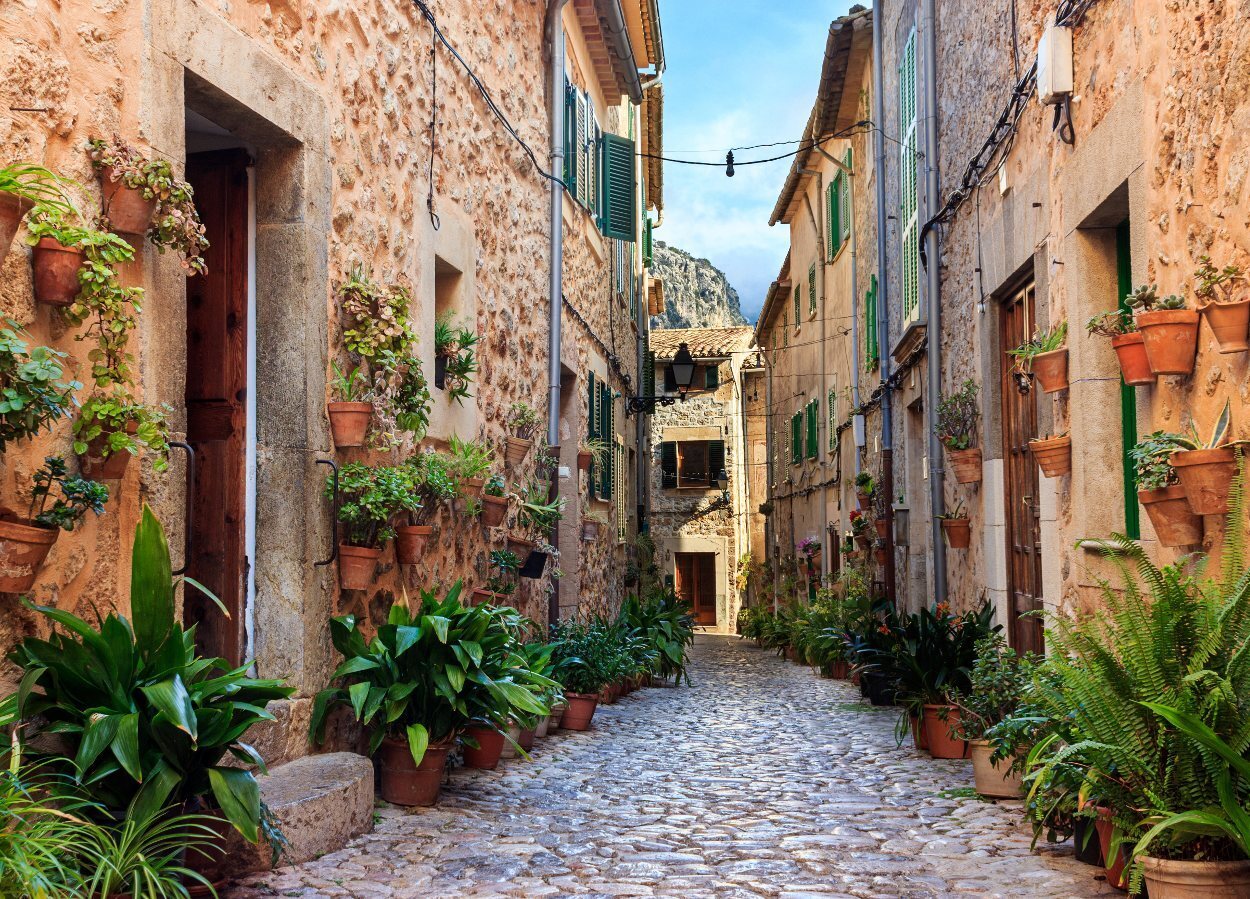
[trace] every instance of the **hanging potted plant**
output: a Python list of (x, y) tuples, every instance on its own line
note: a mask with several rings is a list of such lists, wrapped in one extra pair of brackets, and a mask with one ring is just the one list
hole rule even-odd
[(332, 394), (338, 398), (327, 403), (331, 432), (335, 448), (339, 449), (364, 445), (369, 425), (374, 413), (374, 403), (368, 398), (372, 395), (367, 376), (358, 365), (345, 373), (337, 363), (332, 363), (333, 375), (331, 383)]
[(1145, 350), (1144, 339), (1133, 317), (1127, 310), (1119, 309), (1092, 317), (1086, 323), (1087, 334), (1109, 337), (1119, 364), (1124, 382), (1131, 386), (1143, 386), (1155, 383), (1156, 379)]
[(855, 476), (854, 483), (860, 510), (867, 511), (872, 508), (872, 501), (876, 486), (874, 479), (868, 471), (861, 471)]
[(97, 480), (114, 480), (124, 477), (130, 458), (138, 453), (142, 446), (156, 453), (152, 461), (155, 471), (163, 471), (168, 467), (169, 431), (166, 414), (173, 410), (166, 404), (158, 408), (136, 403), (126, 390), (118, 388), (109, 394), (95, 393), (84, 402), (73, 425), (73, 449), (79, 460), (81, 472), (86, 477)]
[(7, 256), (22, 219), (34, 205), (39, 204), (63, 216), (70, 216), (75, 210), (64, 189), (71, 182), (40, 166), (22, 163), (0, 167), (0, 266)]
[(404, 501), (397, 510), (407, 523), (395, 526), (396, 561), (401, 565), (408, 566), (421, 564), (425, 551), (433, 532), (433, 527), (430, 523), (439, 507), (452, 502), (457, 495), (457, 485), (450, 472), (448, 459), (437, 453), (417, 453), (402, 467), (406, 479)]
[(484, 527), (490, 528), (502, 526), (506, 518), (509, 501), (509, 497), (506, 488), (506, 483), (502, 475), (495, 474), (491, 476), (485, 483), (483, 490), (481, 519)]
[(1005, 752), (1003, 741), (994, 742), (995, 728), (1017, 713), (1032, 679), (1035, 662), (1031, 655), (1019, 656), (999, 633), (992, 633), (977, 643), (967, 692), (957, 691), (952, 694), (952, 702), (960, 709), (959, 722), (953, 736), (968, 741), (977, 793), (994, 798), (1020, 798), (1023, 794), (1022, 775), (1019, 770), (1022, 761)]
[(584, 514), (582, 521), (582, 530), (581, 537), (583, 542), (592, 543), (598, 540), (600, 536), (607, 528), (609, 523), (607, 517), (604, 513), (595, 511)]
[(548, 535), (552, 533), (562, 518), (565, 505), (565, 497), (550, 498), (550, 489), (540, 482), (531, 480), (518, 497), (517, 523), (531, 540), (540, 542), (539, 547), (530, 542), (531, 548), (524, 560), (520, 574), (524, 577), (534, 579), (541, 577), (551, 548), (545, 542)]
[[(408, 511), (413, 501), (410, 492), (410, 474), (402, 467), (372, 467), (363, 463), (355, 462), (343, 466), (339, 474), (340, 505), (337, 512), (340, 523), (347, 527), (338, 548), (340, 586), (345, 590), (367, 590), (374, 585), (377, 565), (385, 545), (395, 534), (392, 524), (398, 514)], [(334, 478), (328, 477), (326, 486), (327, 496), (334, 500)]]
[(1176, 448), (1170, 457), (1170, 463), (1179, 478), (1191, 509), (1197, 515), (1226, 514), (1230, 488), (1237, 469), (1237, 463), (1234, 448), (1246, 444), (1244, 440), (1230, 441), (1231, 425), (1231, 404), (1227, 401), (1210, 434), (1205, 440), (1199, 436), (1196, 428), (1192, 426), (1188, 435), (1169, 435)]
[(953, 549), (966, 549), (970, 547), (970, 521), (965, 512), (963, 504), (960, 500), (952, 511), (938, 516), (944, 537), (949, 547)]
[(473, 590), (475, 603), (484, 602), (488, 604), (497, 605), (507, 601), (517, 590), (517, 574), (521, 567), (521, 561), (516, 554), (508, 550), (493, 550), (489, 556), (489, 565), (492, 571), (486, 580), (485, 587)]
[(858, 510), (852, 510), (850, 517), (851, 533), (856, 545), (861, 549), (867, 549), (870, 544), (870, 539), (868, 531), (869, 525), (868, 519)]
[(1179, 435), (1157, 431), (1141, 439), (1130, 451), (1129, 456), (1135, 467), (1139, 501), (1146, 510), (1160, 543), (1165, 546), (1185, 546), (1201, 544), (1203, 537), (1203, 525), (1201, 517), (1192, 511), (1175, 469), (1171, 466), (1170, 457), (1176, 452)]
[(46, 304), (69, 308), (83, 293), (75, 325), (88, 317), (82, 310), (93, 310), (108, 302), (124, 307), (135, 304), (143, 294), (142, 289), (121, 287), (116, 265), (134, 261), (134, 251), (130, 244), (114, 234), (71, 224), (62, 208), (38, 204), (28, 214), (26, 220), (28, 234), (27, 241), (32, 247), (32, 265), (35, 299)]
[(1071, 437), (1065, 432), (1059, 435), (1029, 440), (1029, 447), (1044, 476), (1048, 478), (1053, 478), (1069, 474), (1071, 470)]
[(977, 397), (979, 388), (975, 381), (968, 379), (957, 391), (942, 398), (937, 407), (937, 432), (947, 451), (957, 482), (963, 484), (979, 483), (982, 479), (982, 450), (975, 445), (980, 412)]
[(541, 436), (538, 440), (538, 450), (535, 456), (535, 474), (538, 479), (549, 482), (557, 476), (559, 469), (559, 458), (560, 448), (547, 443)]
[(486, 480), (492, 458), (491, 450), (485, 442), (480, 440), (463, 441), (453, 434), (449, 441), (449, 449), (447, 455), (447, 471), (454, 481), (459, 495), (469, 499), (480, 500), (483, 496)]
[(1157, 375), (1190, 375), (1195, 364), (1200, 313), (1186, 308), (1185, 298), (1177, 294), (1159, 297), (1157, 285), (1143, 285), (1127, 296), (1128, 305), (1135, 310), (1135, 321), (1143, 337), (1145, 350), (1153, 373)]
[(1246, 278), (1242, 267), (1232, 264), (1219, 269), (1213, 265), (1209, 256), (1203, 255), (1195, 275), (1196, 282), (1194, 293), (1199, 302), (1199, 311), (1206, 320), (1218, 342), (1221, 355), (1247, 351), (1250, 347), (1247, 339), (1250, 332), (1250, 293), (1246, 288)]
[(1068, 328), (1065, 320), (1048, 329), (1038, 329), (1030, 340), (1008, 353), (1015, 358), (1019, 384), (1026, 384), (1031, 377), (1036, 377), (1044, 392), (1050, 393), (1065, 389), (1068, 385), (1068, 352), (1065, 344)]
[(435, 351), (435, 365), (434, 386), (438, 389), (447, 391), (449, 398), (460, 404), (472, 395), (468, 390), (478, 369), (475, 347), (479, 338), (473, 330), (453, 325), (448, 314), (436, 318), (434, 335)]
[(85, 478), (70, 476), (62, 457), (49, 456), (32, 477), (31, 499), (26, 519), (7, 517), (0, 519), (0, 592), (23, 593), (30, 590), (40, 567), (62, 530), (73, 531), (89, 510), (98, 516), (103, 512), (109, 496), (108, 487)]
[(588, 437), (581, 440), (579, 444), (578, 461), (579, 471), (588, 472), (601, 469), (604, 464), (611, 445), (601, 437)]
[(517, 466), (521, 464), (532, 446), (534, 435), (541, 421), (537, 412), (526, 403), (518, 401), (510, 406), (507, 418), (508, 425), (512, 433), (506, 436), (506, 461), (509, 466)]
[(27, 439), (52, 428), (59, 419), (70, 416), (75, 404), (74, 393), (83, 386), (75, 381), (63, 381), (65, 353), (48, 347), (30, 347), (27, 333), (12, 319), (0, 318), (0, 426), (0, 452), (6, 450), (10, 442)]

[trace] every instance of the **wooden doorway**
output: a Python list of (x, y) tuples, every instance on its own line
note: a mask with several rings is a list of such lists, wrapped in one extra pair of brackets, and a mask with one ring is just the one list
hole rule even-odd
[(675, 589), (679, 598), (689, 603), (697, 624), (705, 626), (717, 626), (716, 605), (716, 553), (675, 553)]
[(1038, 616), (1026, 614), (1040, 610), (1042, 603), (1039, 486), (1039, 472), (1029, 447), (1029, 441), (1037, 436), (1037, 385), (1028, 393), (1021, 393), (1013, 372), (1014, 359), (1007, 352), (1022, 344), (1033, 334), (1035, 320), (1035, 285), (1030, 283), (1017, 292), (1003, 305), (1001, 317), (1000, 348), (1002, 413), (1008, 569), (1009, 625), (1011, 643), (1019, 651), (1041, 652), (1043, 648), (1043, 622)]
[(195, 589), (186, 591), (184, 615), (185, 623), (197, 625), (197, 645), (203, 653), (239, 665), (246, 650), (245, 621), (247, 588), (246, 523), (247, 514), (246, 415), (248, 379), (249, 201), (248, 154), (241, 149), (189, 154), (187, 172), (210, 246), (204, 254), (208, 271), (187, 281), (187, 371), (185, 396), (188, 441), (196, 452), (196, 477), (191, 490), (189, 524), (191, 535), (186, 572), (220, 597), (231, 617), (227, 618)]

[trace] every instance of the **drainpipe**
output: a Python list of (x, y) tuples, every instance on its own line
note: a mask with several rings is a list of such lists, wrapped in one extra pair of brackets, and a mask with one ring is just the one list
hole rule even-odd
[(881, 399), (881, 448), (883, 489), (888, 490), (887, 562), (885, 568), (886, 596), (892, 604), (897, 604), (897, 579), (894, 550), (894, 510), (893, 437), (890, 339), (889, 332), (889, 309), (886, 272), (887, 247), (886, 232), (885, 154), (883, 82), (883, 41), (880, 23), (873, 21), (873, 118), (880, 125), (873, 131), (877, 225), (877, 311), (878, 351), (883, 389)]
[[(927, 243), (927, 391), (926, 408), (931, 504), (931, 536), (934, 564), (934, 599), (938, 603), (947, 601), (947, 558), (938, 515), (944, 514), (944, 464), (942, 447), (936, 432), (935, 411), (940, 400), (942, 371), (942, 336), (940, 282), (940, 251), (937, 227), (930, 229), (926, 237)], [(936, 0), (922, 0), (922, 26), (925, 38), (923, 68), (925, 107), (925, 139), (926, 207), (929, 214), (940, 208), (938, 157), (936, 66)]]
[[(771, 466), (772, 477), (768, 478), (767, 492), (772, 511), (765, 521), (773, 551), (772, 556), (774, 563), (772, 567), (773, 579), (772, 590), (774, 615), (778, 609), (778, 595), (780, 566), (779, 543), (776, 524), (778, 514), (775, 484), (779, 472)], [(766, 413), (765, 418), (767, 458), (776, 466), (774, 428), (775, 430), (773, 399), (773, 363), (766, 348), (758, 348), (765, 363), (766, 377)], [(784, 459), (782, 464), (789, 464)]]
[[(549, 352), (548, 444), (553, 447), (559, 444), (559, 418), (561, 395), (563, 222), (563, 184), (550, 181), (550, 209)], [(550, 0), (546, 14), (546, 36), (551, 48), (550, 95), (550, 171), (561, 178), (564, 170), (564, 87), (565, 47), (561, 14), (567, 0)], [(559, 584), (556, 580), (548, 600), (548, 622), (554, 623), (559, 620), (560, 609)], [(551, 534), (551, 543), (558, 548), (558, 527)], [(552, 481), (553, 490), (558, 490), (558, 471)]]
[[(821, 276), (821, 293), (822, 307), (820, 316), (821, 332), (820, 346), (821, 368), (821, 392), (817, 400), (818, 406), (825, 404), (828, 388), (826, 341), (826, 334), (828, 291), (828, 268), (826, 250), (824, 242), (824, 218), (825, 212), (824, 203), (820, 204), (821, 213), (818, 217), (813, 211), (809, 192), (804, 190), (804, 201), (815, 233), (817, 250)], [(828, 502), (828, 486), (826, 482), (821, 491), (822, 533), (820, 539), (827, 542), (829, 521)], [(817, 176), (818, 197), (824, 198), (824, 182), (823, 173), (815, 170), (801, 169), (801, 174)], [(832, 556), (832, 551), (822, 554), (822, 575), (827, 573)], [(827, 482), (827, 459), (821, 459), (822, 481)], [(819, 427), (817, 436), (819, 441)]]

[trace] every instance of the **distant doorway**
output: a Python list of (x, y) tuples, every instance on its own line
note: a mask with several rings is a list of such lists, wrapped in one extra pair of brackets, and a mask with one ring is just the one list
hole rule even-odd
[(675, 590), (679, 598), (689, 603), (697, 624), (714, 627), (717, 623), (716, 606), (716, 553), (675, 553)]

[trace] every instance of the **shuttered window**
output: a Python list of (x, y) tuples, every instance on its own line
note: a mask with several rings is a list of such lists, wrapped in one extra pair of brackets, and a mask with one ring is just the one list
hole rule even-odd
[(816, 280), (817, 270), (816, 263), (813, 262), (809, 268), (808, 279), (808, 297), (809, 295), (808, 309), (809, 317), (814, 317), (817, 306), (816, 299), (817, 295), (816, 288)]
[(627, 511), (628, 507), (628, 487), (626, 473), (626, 454), (623, 442), (618, 439), (613, 448), (615, 456), (613, 468), (615, 480), (613, 492), (616, 499), (616, 526), (618, 542), (624, 541), (627, 535), (628, 521)]
[(646, 350), (645, 357), (643, 375), (643, 392), (644, 396), (655, 396), (656, 379), (655, 375), (656, 365), (656, 355), (654, 351)]
[[(839, 199), (840, 203), (839, 213), (840, 235), (840, 244), (848, 243), (851, 236), (852, 212), (851, 204), (853, 199), (851, 190), (852, 182), (850, 176), (843, 172), (839, 172), (842, 179), (842, 188)], [(845, 153), (844, 162), (848, 169), (854, 171), (853, 164), (852, 150), (848, 147)]]
[(604, 197), (602, 221), (602, 231), (606, 236), (630, 242), (636, 241), (636, 171), (635, 146), (634, 141), (606, 132), (603, 137), (603, 187)]
[(716, 389), (719, 385), (719, 365), (716, 363), (712, 363), (705, 367), (705, 387), (708, 389)]
[(797, 412), (792, 416), (791, 423), (791, 460), (792, 464), (797, 465), (801, 463), (803, 455), (803, 412)]
[(699, 440), (695, 441), (666, 441), (661, 444), (661, 486), (665, 489), (710, 489), (726, 465), (725, 444), (723, 440)]
[(644, 221), (643, 240), (643, 264), (648, 270), (653, 266), (653, 222), (649, 217)]
[(902, 288), (902, 302), (905, 322), (910, 323), (919, 319), (919, 248), (917, 126), (916, 36), (913, 28), (906, 44), (899, 70), (899, 119), (902, 136), (900, 151), (900, 200)]
[(576, 200), (583, 206), (588, 205), (589, 189), (589, 174), (587, 164), (586, 146), (588, 139), (588, 107), (586, 95), (575, 89), (575, 124), (573, 149), (575, 165)]
[(783, 348), (789, 346), (789, 326), (788, 313), (783, 313), (782, 329), (783, 335)]
[(830, 453), (836, 452), (837, 428), (839, 423), (836, 381), (836, 374), (833, 379), (834, 386), (829, 389), (827, 397), (828, 441), (828, 449)]
[[(615, 439), (613, 396), (610, 386), (591, 372), (588, 376), (588, 437), (604, 440), (611, 445)], [(604, 500), (612, 499), (616, 465), (613, 451), (609, 450), (605, 455), (601, 463), (592, 462), (589, 479), (592, 495)]]
[(813, 398), (806, 407), (806, 456), (810, 459), (817, 458), (819, 451), (819, 441), (818, 437), (819, 427), (819, 402)]
[(661, 485), (663, 489), (674, 489), (678, 486), (677, 465), (677, 444), (673, 441), (666, 441), (661, 443)]
[(877, 322), (877, 280), (875, 275), (871, 275), (869, 287), (865, 294), (864, 311), (864, 325), (863, 329), (865, 337), (864, 355), (866, 370), (873, 371), (878, 367), (880, 359)]
[(826, 190), (827, 240), (827, 257), (831, 262), (837, 254), (841, 246), (842, 235), (842, 228), (840, 219), (842, 206), (841, 198), (844, 174), (839, 170)]
[(577, 129), (577, 117), (578, 93), (574, 85), (566, 78), (565, 85), (564, 126), (564, 168), (563, 177), (566, 189), (572, 197), (577, 198), (577, 160), (578, 156)]
[(720, 477), (722, 473), (727, 474), (725, 441), (721, 440), (708, 441), (709, 469), (709, 475), (713, 482)]
[(799, 327), (801, 320), (801, 286), (796, 284), (794, 288), (793, 299), (793, 311), (796, 329)]

